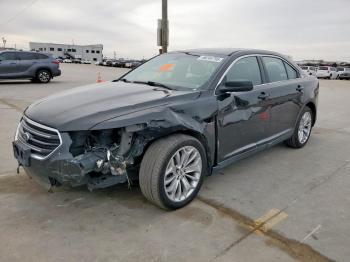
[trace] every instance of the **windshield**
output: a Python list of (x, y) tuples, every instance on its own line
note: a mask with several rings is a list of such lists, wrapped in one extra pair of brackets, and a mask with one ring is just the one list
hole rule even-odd
[(344, 71), (344, 68), (337, 68), (338, 73), (340, 71)]
[(153, 82), (166, 86), (173, 89), (197, 89), (206, 83), (224, 59), (223, 57), (215, 56), (211, 56), (197, 55), (189, 53), (171, 53), (158, 56), (150, 60), (124, 76), (122, 80), (133, 82), (142, 82), (146, 83)]

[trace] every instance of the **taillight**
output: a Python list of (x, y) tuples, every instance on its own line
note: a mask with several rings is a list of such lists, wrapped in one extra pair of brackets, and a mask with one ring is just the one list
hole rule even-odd
[(59, 64), (59, 61), (58, 60), (54, 60), (50, 63), (57, 64)]

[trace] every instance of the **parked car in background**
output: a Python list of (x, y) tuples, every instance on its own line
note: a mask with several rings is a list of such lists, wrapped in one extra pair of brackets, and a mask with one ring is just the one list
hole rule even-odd
[(30, 79), (34, 82), (47, 83), (54, 77), (61, 75), (61, 71), (59, 68), (59, 61), (50, 55), (41, 53), (34, 52), (14, 51), (0, 51), (0, 79)]
[(301, 68), (303, 71), (304, 72), (308, 75), (312, 76), (316, 76), (317, 70), (317, 68), (313, 66), (301, 66)]
[(339, 74), (338, 78), (340, 79), (344, 79), (349, 80), (350, 78), (350, 68), (338, 68), (338, 72)]
[(72, 60), (67, 58), (63, 60), (63, 63), (72, 63)]
[(91, 61), (87, 60), (83, 60), (82, 59), (81, 64), (91, 64)]
[(132, 68), (132, 61), (126, 61), (124, 67), (127, 68)]
[(81, 64), (81, 58), (74, 58), (73, 60), (72, 58), (72, 63), (79, 64)]
[(124, 66), (126, 68), (134, 68), (140, 65), (141, 64), (143, 64), (139, 61), (135, 60), (127, 60), (129, 61), (125, 61)]
[(115, 67), (122, 67), (122, 62), (120, 60), (116, 60), (112, 62), (112, 66)]
[(99, 61), (98, 61), (94, 63), (95, 65), (100, 66), (101, 66), (103, 62)]
[(111, 59), (109, 60), (106, 61), (106, 66), (112, 67), (116, 60)]
[(319, 66), (316, 74), (317, 78), (332, 79), (337, 79), (338, 77), (338, 73), (336, 68), (335, 67), (325, 66)]
[(29, 106), (25, 111), (18, 127), (13, 144), (14, 156), (29, 176), (34, 177), (51, 187), (66, 184), (73, 186), (87, 185), (90, 190), (138, 180), (142, 192), (147, 199), (161, 208), (170, 209), (180, 208), (191, 202), (199, 191), (205, 176), (214, 173), (235, 162), (282, 142), (293, 148), (301, 148), (307, 144), (316, 120), (319, 83), (315, 77), (305, 77), (300, 68), (289, 59), (275, 52), (239, 49), (195, 49), (181, 52), (171, 52), (157, 56), (115, 80), (71, 90), (45, 98)]
[(126, 61), (124, 60), (119, 60), (118, 63), (117, 67), (124, 68), (125, 68)]
[(141, 61), (133, 61), (131, 65), (131, 68), (135, 68), (142, 64)]

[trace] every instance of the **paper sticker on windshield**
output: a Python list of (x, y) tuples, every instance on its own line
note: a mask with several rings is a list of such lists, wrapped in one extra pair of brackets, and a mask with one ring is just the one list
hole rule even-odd
[(170, 70), (173, 66), (173, 64), (162, 64), (164, 65), (160, 66), (159, 71), (161, 72), (165, 72)]
[(201, 56), (196, 60), (199, 60), (213, 62), (219, 63), (220, 62), (224, 59), (220, 57), (208, 56)]

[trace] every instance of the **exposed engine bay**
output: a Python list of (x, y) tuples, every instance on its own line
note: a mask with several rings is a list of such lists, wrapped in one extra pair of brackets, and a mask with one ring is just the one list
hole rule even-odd
[(129, 170), (134, 169), (135, 158), (142, 154), (144, 141), (143, 143), (134, 134), (138, 127), (133, 125), (133, 127), (116, 129), (72, 132), (70, 134), (72, 141), (69, 150), (74, 158), (65, 162), (65, 168), (68, 168), (62, 173), (76, 174), (82, 177), (88, 176), (88, 188), (91, 190), (98, 188), (103, 188), (114, 184), (127, 182), (130, 188), (134, 174)]

